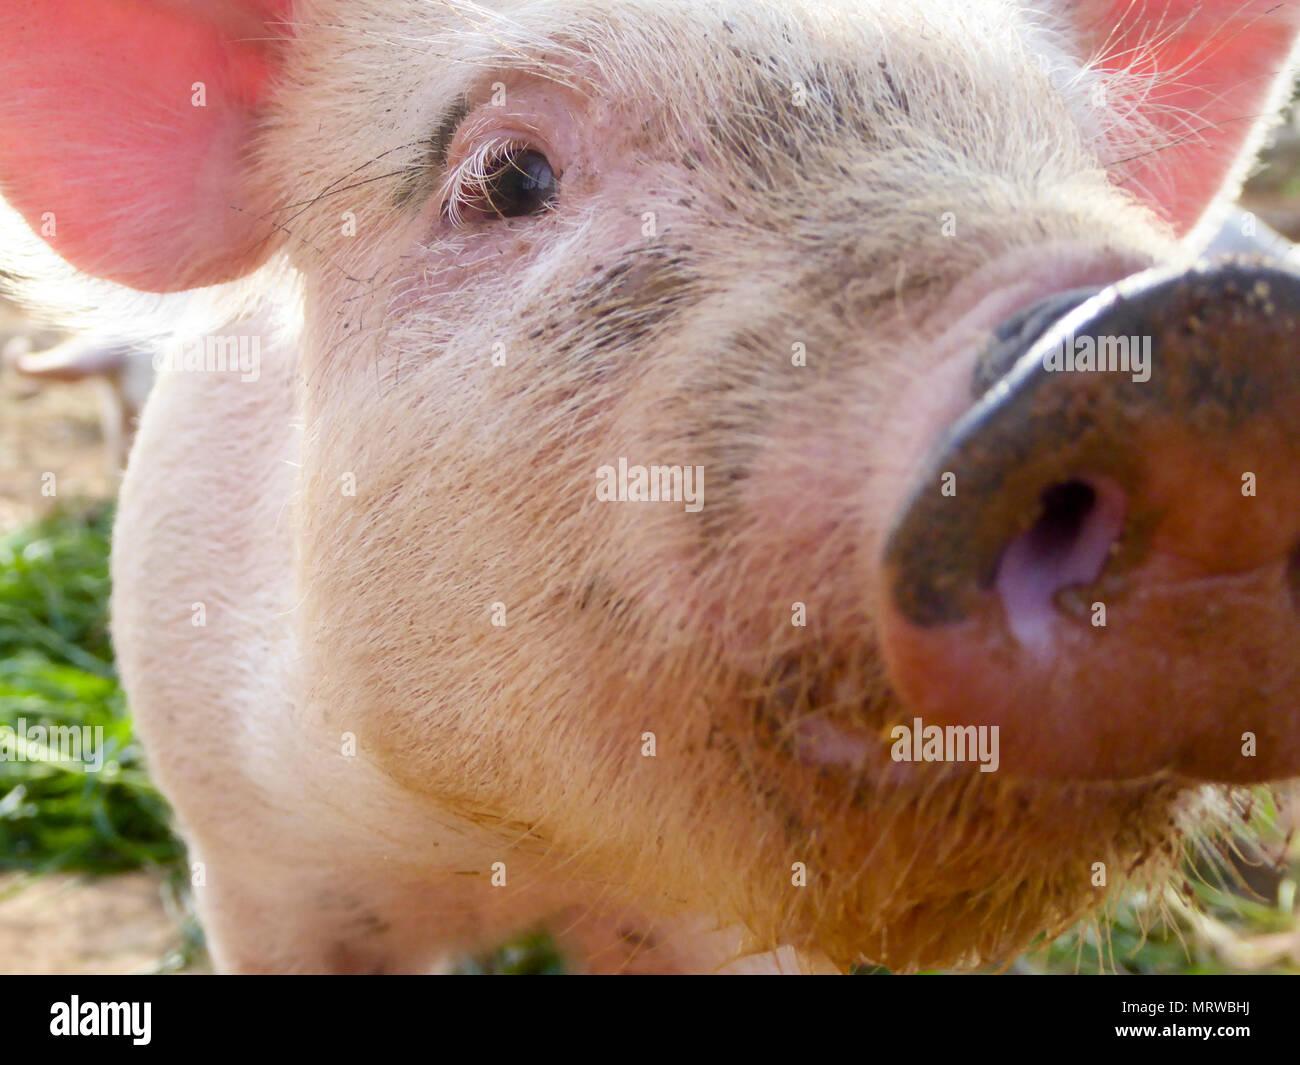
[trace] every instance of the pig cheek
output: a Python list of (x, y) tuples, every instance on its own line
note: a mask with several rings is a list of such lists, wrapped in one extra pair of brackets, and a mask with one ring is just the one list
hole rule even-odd
[(806, 643), (809, 636), (851, 635), (865, 628), (870, 570), (866, 563), (874, 533), (869, 510), (870, 474), (862, 441), (852, 441), (852, 426), (816, 427), (796, 415), (775, 431), (772, 442), (760, 456), (742, 494), (741, 506), (746, 533), (742, 554), (722, 628), (730, 652), (748, 669), (765, 648)]
[(729, 469), (704, 457), (704, 508), (694, 515), (662, 503), (628, 504), (619, 526), (624, 558), (638, 557), (658, 575), (641, 588), (648, 612), (664, 622), (664, 631), (716, 649), (729, 672), (757, 679), (769, 677), (784, 657), (815, 651), (818, 657), (858, 658), (875, 655), (871, 610), (875, 555), (882, 537), (871, 443), (873, 419), (869, 403), (843, 404), (837, 415), (825, 397), (809, 397), (774, 415), (763, 444), (740, 479), (728, 484)]

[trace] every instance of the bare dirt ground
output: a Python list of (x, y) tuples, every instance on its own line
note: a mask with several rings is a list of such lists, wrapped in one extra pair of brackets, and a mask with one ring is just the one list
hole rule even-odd
[[(0, 974), (106, 975), (155, 972), (180, 949), (179, 916), (169, 913), (164, 904), (165, 893), (159, 873), (138, 872), (93, 879), (67, 875), (32, 878), (13, 873), (0, 877)], [(205, 971), (201, 965), (178, 970), (192, 972)]]
[[(58, 500), (83, 496), (95, 499), (111, 497), (116, 483), (104, 451), (101, 427), (101, 393), (94, 383), (82, 382), (53, 385), (37, 385), (16, 375), (10, 368), (0, 368), (0, 534), (29, 521), (51, 508)], [(52, 472), (54, 496), (42, 493), (43, 486), (51, 483), (46, 474)]]

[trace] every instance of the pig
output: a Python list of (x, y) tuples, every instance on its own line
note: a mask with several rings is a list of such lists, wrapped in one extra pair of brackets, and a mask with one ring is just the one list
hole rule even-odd
[[(221, 335), (258, 341), (258, 379), (205, 367), (164, 369), (145, 408), (122, 489), (113, 550), (113, 627), (121, 674), (155, 773), (188, 842), (196, 904), (220, 971), (426, 972), (527, 928), (548, 927), (576, 969), (594, 972), (840, 971), (865, 960), (899, 971), (992, 964), (1096, 911), (1116, 889), (1168, 878), (1189, 835), (1208, 840), (1232, 822), (1244, 785), (1288, 781), (1299, 773), (1296, 273), (1262, 260), (1197, 260), (1283, 103), (1295, 68), (1300, 4), (1289, 0), (736, 0), (211, 0), (9, 0), (0, 15), (0, 193), (33, 231), (82, 274), (152, 294), (211, 290)], [(1050, 346), (1125, 328), (1154, 343), (1150, 374), (1048, 372)]]
[(28, 337), (14, 338), (0, 353), (0, 357), (22, 376), (36, 382), (91, 382), (99, 392), (105, 461), (109, 475), (116, 477), (123, 467), (138, 417), (153, 380), (152, 358), (158, 353), (149, 342), (125, 337), (103, 336), (93, 333), (59, 339), (49, 346), (36, 350)]

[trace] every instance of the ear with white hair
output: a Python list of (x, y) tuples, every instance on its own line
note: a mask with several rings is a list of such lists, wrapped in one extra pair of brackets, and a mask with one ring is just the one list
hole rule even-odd
[(1107, 161), (1125, 186), (1168, 218), (1180, 234), (1188, 234), (1218, 200), (1235, 198), (1267, 132), (1269, 118), (1276, 117), (1289, 96), (1297, 69), (1300, 4), (1297, 0), (1053, 0), (1051, 7), (1066, 20), (1082, 56), (1104, 72), (1122, 72), (1133, 76), (1115, 80), (1122, 94), (1130, 86), (1134, 98), (1098, 101), (1099, 105), (1122, 113), (1137, 113), (1155, 133), (1155, 142), (1135, 151), (1130, 157)]

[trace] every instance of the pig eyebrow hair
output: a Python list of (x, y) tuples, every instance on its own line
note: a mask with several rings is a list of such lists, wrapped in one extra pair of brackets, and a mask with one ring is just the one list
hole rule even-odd
[(471, 109), (467, 94), (461, 94), (445, 110), (435, 132), (428, 142), (433, 164), (440, 168), (445, 166), (449, 146), (457, 130), (469, 113)]
[(400, 208), (406, 207), (420, 194), (434, 187), (433, 177), (445, 168), (449, 146), (458, 128), (471, 111), (467, 94), (461, 94), (452, 101), (444, 111), (432, 135), (420, 142), (420, 151), (416, 160), (403, 169), (403, 175), (394, 194), (394, 205)]

